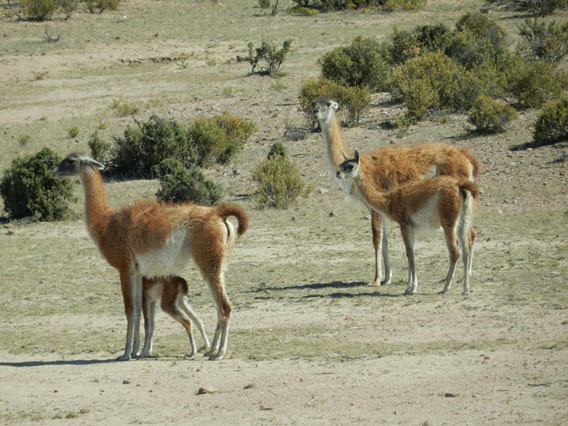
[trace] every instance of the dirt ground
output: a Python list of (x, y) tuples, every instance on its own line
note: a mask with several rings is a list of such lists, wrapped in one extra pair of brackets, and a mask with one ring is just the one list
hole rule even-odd
[[(116, 11), (100, 14), (76, 13), (66, 22), (60, 16), (48, 23), (20, 21), (13, 15), (14, 2), (2, 2), (0, 61), (0, 173), (18, 156), (49, 146), (63, 155), (72, 150), (88, 151), (87, 139), (95, 128), (107, 139), (153, 114), (181, 120), (226, 111), (255, 121), (258, 130), (233, 164), (207, 169), (207, 175), (225, 186), (226, 200), (244, 205), (251, 217), (251, 230), (238, 241), (227, 272), (227, 290), (234, 306), (227, 358), (213, 363), (200, 355), (184, 360), (188, 345), (181, 327), (161, 312), (156, 315), (155, 358), (116, 362), (123, 349), (126, 326), (117, 275), (100, 256), (85, 230), (82, 187), (76, 185), (75, 219), (57, 223), (3, 222), (0, 231), (0, 424), (73, 424), (291, 424), (514, 425), (564, 425), (568, 418), (568, 180), (567, 143), (537, 148), (531, 142), (536, 111), (524, 111), (503, 135), (481, 136), (469, 133), (466, 115), (454, 114), (428, 120), (401, 130), (381, 125), (401, 112), (401, 106), (391, 104), (387, 94), (374, 94), (372, 110), (359, 126), (344, 130), (347, 143), (364, 151), (389, 143), (408, 145), (435, 140), (468, 149), (480, 159), (482, 197), (475, 224), (478, 234), (470, 296), (461, 296), (461, 265), (449, 295), (438, 295), (448, 263), (441, 235), (420, 238), (417, 248), (419, 294), (405, 298), (406, 261), (399, 231), (391, 224), (389, 231), (394, 283), (379, 288), (368, 286), (373, 274), (370, 222), (363, 206), (353, 204), (329, 177), (319, 133), (308, 133), (299, 141), (285, 136), (306, 127), (298, 106), (298, 89), (305, 78), (319, 76), (318, 58), (331, 48), (348, 44), (356, 35), (383, 38), (395, 27), (411, 28), (419, 23), (453, 22), (465, 11), (484, 8), (484, 1), (432, 0), (419, 12), (322, 14), (311, 18), (293, 16), (283, 11), (273, 18), (253, 1), (127, 1)], [(277, 141), (282, 141), (314, 191), (289, 211), (257, 210), (244, 194), (251, 193), (250, 171)], [(249, 65), (235, 59), (246, 54), (248, 41), (280, 41), (292, 37), (293, 50), (279, 78), (248, 76)], [(213, 336), (216, 315), (208, 291), (193, 266), (183, 273), (190, 283), (190, 302)], [(108, 182), (109, 203), (114, 207), (156, 194), (156, 181)], [(492, 16), (513, 33), (524, 17), (496, 10)], [(140, 108), (135, 116), (119, 116), (112, 105), (116, 99)], [(63, 36), (55, 44), (44, 40), (45, 27)], [(66, 129), (80, 127), (80, 135), (71, 139)], [(566, 21), (567, 11), (555, 17)], [(283, 9), (294, 2), (280, 2)]]

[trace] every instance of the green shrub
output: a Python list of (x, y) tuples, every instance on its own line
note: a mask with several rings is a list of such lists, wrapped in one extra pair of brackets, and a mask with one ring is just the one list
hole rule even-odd
[(51, 18), (51, 17), (59, 7), (59, 3), (58, 0), (20, 0), (20, 4), (23, 9), (25, 14), (27, 18), (32, 20), (43, 21)]
[(566, 8), (568, 5), (568, 0), (487, 0), (488, 3), (504, 6), (510, 9), (521, 11), (528, 11), (534, 16), (542, 16), (551, 14), (558, 8)]
[(161, 162), (156, 168), (156, 173), (159, 178), (161, 187), (156, 194), (156, 198), (161, 201), (171, 202), (175, 203), (189, 201), (203, 205), (213, 205), (218, 203), (222, 197), (222, 188), (214, 182), (206, 178), (202, 172), (197, 168), (186, 169), (180, 161), (172, 158), (170, 158)]
[(476, 131), (480, 133), (495, 133), (503, 131), (506, 124), (518, 117), (518, 114), (516, 110), (510, 106), (493, 99), (486, 95), (481, 95), (477, 97), (468, 113), (468, 118), (469, 122), (476, 126)]
[(293, 7), (293, 12), (298, 15), (305, 16), (311, 16), (316, 15), (319, 13), (317, 9), (312, 8), (308, 7), (295, 7), (294, 9)]
[(424, 6), (427, 2), (427, 0), (310, 0), (293, 0), (297, 5), (295, 9), (296, 10), (300, 8), (311, 8), (326, 11), (352, 10), (361, 9), (369, 9), (382, 8), (386, 11), (393, 11), (398, 9), (411, 10)]
[(423, 55), (408, 60), (394, 69), (394, 94), (406, 104), (409, 118), (416, 119), (422, 118), (428, 111), (445, 109), (452, 111), (467, 109), (464, 103), (467, 99), (462, 93), (463, 87), (467, 87), (471, 83), (465, 70), (445, 55), (439, 52), (428, 52)]
[(110, 163), (110, 174), (146, 179), (154, 177), (154, 166), (169, 158), (173, 158), (179, 160), (185, 168), (191, 169), (196, 166), (209, 166), (215, 163), (225, 163), (237, 153), (252, 134), (255, 128), (254, 123), (228, 114), (222, 114), (209, 118), (203, 117), (197, 118), (186, 126), (180, 124), (174, 120), (169, 120), (153, 116), (145, 123), (137, 122), (137, 127), (128, 127), (123, 136), (114, 138), (115, 146)]
[(77, 9), (79, 0), (58, 0), (59, 6), (63, 11), (65, 14), (65, 18), (66, 20), (70, 18), (73, 12)]
[(225, 153), (219, 157), (218, 162), (225, 163), (230, 159), (232, 155), (242, 148), (242, 147), (252, 135), (256, 129), (256, 125), (252, 121), (240, 118), (240, 117), (231, 115), (227, 113), (213, 116), (211, 119), (216, 125), (224, 131), (227, 139), (230, 143), (231, 146), (236, 146), (237, 150), (225, 150)]
[(540, 145), (558, 142), (568, 140), (568, 97), (566, 95), (559, 99), (551, 101), (545, 104), (539, 113), (536, 121), (534, 135), (535, 142)]
[(285, 147), (281, 142), (277, 142), (272, 145), (267, 156), (267, 159), (271, 159), (271, 158), (279, 156), (282, 157), (286, 157), (287, 155), (287, 151)]
[(421, 25), (416, 27), (410, 31), (394, 29), (393, 33), (390, 38), (388, 49), (390, 62), (393, 64), (402, 64), (408, 59), (422, 54), (427, 51), (445, 51), (453, 36), (448, 27), (443, 24), (435, 25)]
[(309, 127), (313, 129), (317, 128), (318, 120), (315, 111), (313, 110), (312, 103), (318, 96), (327, 96), (332, 99), (335, 99), (334, 95), (337, 93), (337, 88), (339, 85), (327, 79), (308, 79), (303, 82), (300, 91), (299, 97), (300, 109), (306, 118), (308, 123)]
[(150, 179), (154, 177), (154, 166), (159, 164), (167, 158), (173, 158), (181, 161), (184, 166), (190, 168), (198, 162), (198, 156), (197, 149), (193, 144), (187, 129), (173, 120), (164, 119), (153, 115), (147, 122), (136, 122), (136, 127), (128, 126), (122, 137), (114, 137), (115, 146), (112, 153), (112, 158), (109, 165), (111, 174), (127, 177)]
[(349, 87), (339, 86), (334, 99), (340, 103), (342, 111), (343, 111), (347, 126), (352, 126), (358, 124), (363, 117), (363, 116), (367, 114), (370, 108), (371, 100), (371, 95), (370, 90), (366, 87)]
[(292, 205), (299, 196), (306, 195), (311, 191), (306, 185), (297, 168), (287, 157), (275, 156), (259, 163), (252, 172), (252, 179), (257, 185), (256, 189), (252, 197), (258, 208), (263, 209), (268, 207), (272, 207), (280, 209), (285, 209)]
[(471, 70), (487, 63), (494, 63), (497, 59), (497, 55), (491, 42), (488, 38), (478, 37), (473, 33), (469, 31), (464, 31), (455, 33), (449, 45), (445, 51), (446, 55), (456, 61), (467, 69)]
[(255, 126), (253, 122), (234, 116), (225, 113), (211, 118), (200, 117), (194, 120), (188, 129), (189, 138), (196, 151), (197, 156), (195, 164), (199, 166), (207, 167), (215, 163), (225, 164), (238, 152), (254, 132)]
[(557, 69), (556, 65), (542, 61), (529, 62), (520, 58), (518, 58), (511, 68), (507, 72), (507, 89), (517, 100), (518, 104), (522, 107), (540, 107), (550, 100), (561, 96), (568, 84), (568, 75), (564, 71)]
[(57, 179), (52, 177), (50, 169), (59, 163), (61, 159), (55, 152), (48, 148), (44, 148), (36, 154), (22, 157), (13, 160), (10, 167), (5, 171), (0, 183), (0, 194), (4, 202), (4, 207), (10, 218), (15, 219), (31, 217), (35, 220), (46, 221), (61, 220), (69, 215), (68, 202), (73, 199), (71, 181), (66, 179)]
[(111, 149), (111, 143), (103, 139), (99, 135), (98, 130), (95, 130), (90, 136), (88, 142), (88, 146), (90, 150), (91, 157), (97, 161), (104, 164), (109, 156)]
[(259, 74), (273, 75), (279, 71), (291, 47), (291, 40), (285, 40), (281, 49), (279, 49), (270, 43), (263, 41), (260, 47), (256, 48), (252, 42), (248, 44), (249, 53), (245, 58), (252, 66), (250, 74), (258, 73)]
[(299, 96), (300, 108), (312, 129), (317, 127), (318, 121), (312, 106), (313, 100), (320, 96), (326, 96), (338, 102), (346, 120), (346, 125), (353, 125), (359, 122), (362, 117), (370, 109), (371, 97), (370, 90), (366, 87), (345, 87), (326, 79), (308, 79), (302, 85)]
[(227, 141), (226, 133), (212, 119), (205, 117), (201, 117), (195, 119), (188, 130), (190, 140), (196, 151), (197, 157), (195, 163), (197, 166), (208, 167), (215, 163), (222, 157), (227, 158), (230, 154), (235, 152), (238, 147), (232, 144), (233, 140)]
[(537, 60), (541, 60), (549, 62), (560, 62), (568, 53), (568, 22), (561, 25), (553, 21), (547, 24), (544, 22), (539, 22), (536, 18), (532, 20), (528, 19), (519, 28), (519, 33), (523, 39), (519, 49), (522, 55), (526, 58), (532, 61)]
[(259, 7), (263, 9), (267, 9), (270, 8), (271, 4), (271, 0), (258, 0)]
[(493, 20), (484, 14), (478, 13), (467, 13), (460, 18), (456, 24), (456, 31), (445, 50), (446, 54), (468, 69), (472, 69), (486, 63), (490, 63), (495, 64), (507, 50), (506, 41), (506, 33), (504, 29)]
[(85, 0), (85, 4), (90, 13), (101, 13), (105, 10), (109, 10), (116, 11), (118, 8), (121, 0)]
[(292, 9), (297, 12), (300, 9), (310, 9), (314, 10), (316, 9), (324, 11), (336, 11), (350, 9), (350, 10), (357, 9), (377, 8), (386, 4), (388, 0), (294, 0), (297, 6)]
[(390, 62), (396, 65), (401, 64), (410, 58), (418, 56), (424, 52), (421, 44), (417, 39), (416, 31), (398, 30), (395, 26), (393, 33), (390, 38), (389, 53)]
[(400, 64), (411, 58), (430, 52), (441, 51), (469, 69), (486, 62), (494, 62), (506, 49), (505, 31), (494, 21), (490, 19), (485, 15), (476, 13), (467, 13), (460, 18), (456, 24), (456, 28), (453, 32), (445, 24), (431, 25), (420, 25), (409, 31), (394, 29), (389, 42), (389, 52), (391, 63)]
[(425, 6), (428, 0), (387, 0), (384, 4), (384, 8), (388, 11), (394, 11), (399, 9), (408, 10), (413, 10)]
[(344, 86), (353, 86), (360, 87), (367, 86), (372, 91), (389, 91), (392, 82), (391, 67), (385, 58), (387, 57), (388, 53), (384, 47), (376, 41), (369, 38), (356, 37), (349, 46), (337, 48), (329, 52), (319, 61), (321, 66), (323, 77)]
[(496, 51), (497, 51), (504, 47), (506, 32), (496, 21), (490, 18), (487, 14), (468, 12), (460, 17), (456, 25), (457, 31), (462, 32), (468, 31), (475, 35), (478, 38), (486, 38), (490, 40)]

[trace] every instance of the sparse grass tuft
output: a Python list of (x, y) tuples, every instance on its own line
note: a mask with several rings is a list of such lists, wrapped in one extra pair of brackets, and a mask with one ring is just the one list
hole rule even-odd
[(112, 100), (112, 104), (111, 108), (116, 111), (117, 115), (120, 117), (130, 116), (136, 114), (140, 111), (140, 107), (137, 105), (127, 101), (121, 98), (116, 98)]
[(76, 138), (79, 134), (80, 130), (79, 127), (75, 126), (73, 126), (69, 128), (68, 127), (67, 132), (69, 138)]

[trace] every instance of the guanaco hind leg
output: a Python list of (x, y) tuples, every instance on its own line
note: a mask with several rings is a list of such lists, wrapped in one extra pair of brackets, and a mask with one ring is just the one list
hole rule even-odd
[(403, 240), (405, 245), (407, 258), (408, 259), (409, 269), (408, 285), (404, 293), (406, 295), (415, 294), (417, 291), (418, 282), (417, 278), (416, 269), (414, 249), (414, 245), (415, 241), (414, 232), (410, 226), (401, 226), (401, 231), (403, 236)]
[(449, 254), (450, 266), (446, 278), (446, 282), (444, 287), (441, 293), (443, 294), (447, 293), (450, 289), (452, 280), (455, 273), (455, 269), (457, 261), (459, 257), (459, 251), (456, 245), (456, 236), (453, 227), (447, 226), (444, 229), (444, 233)]
[(217, 275), (204, 275), (209, 287), (217, 308), (217, 324), (210, 350), (204, 354), (211, 360), (219, 360), (225, 357), (227, 347), (230, 321), (230, 317), (232, 309), (228, 296), (226, 295), (222, 270), (219, 270)]

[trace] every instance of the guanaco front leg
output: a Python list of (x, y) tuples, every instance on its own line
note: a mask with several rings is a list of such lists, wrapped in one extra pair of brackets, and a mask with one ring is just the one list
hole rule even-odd
[(142, 278), (138, 273), (129, 271), (120, 271), (121, 285), (125, 308), (125, 312), (127, 319), (127, 333), (126, 337), (125, 350), (123, 355), (116, 359), (120, 361), (126, 361), (137, 355), (140, 343), (140, 336), (139, 331), (142, 306), (142, 297), (143, 293), (142, 284)]
[[(371, 285), (374, 286), (386, 285), (391, 283), (392, 272), (391, 271), (388, 250), (388, 243), (386, 225), (386, 218), (371, 209), (372, 232), (374, 249), (375, 249), (375, 276)], [(381, 281), (382, 271), (382, 260), (384, 260), (385, 271), (384, 274), (384, 280)]]

